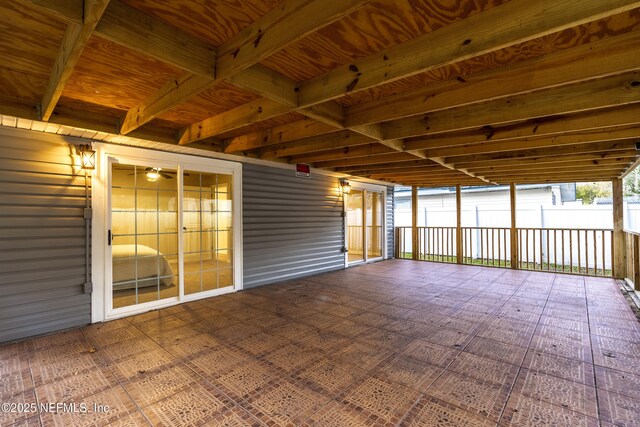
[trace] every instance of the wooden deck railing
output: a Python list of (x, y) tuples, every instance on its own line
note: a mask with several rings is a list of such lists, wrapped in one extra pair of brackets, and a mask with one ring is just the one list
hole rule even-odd
[(640, 290), (640, 233), (624, 230), (624, 239), (626, 247), (626, 278), (633, 282), (635, 290)]
[[(515, 228), (517, 260), (516, 269), (561, 272), (594, 276), (612, 276), (613, 242), (613, 230), (607, 229)], [(457, 227), (417, 227), (417, 253), (415, 258), (413, 252), (412, 227), (396, 227), (396, 240), (395, 257), (453, 263), (461, 259), (463, 264), (469, 264), (502, 267), (511, 267), (511, 229), (504, 227), (460, 227), (460, 254), (457, 247)], [(640, 249), (640, 235), (634, 235), (633, 240), (636, 255)], [(640, 283), (640, 271), (634, 274), (638, 275), (637, 282)], [(633, 260), (638, 266), (639, 255)]]

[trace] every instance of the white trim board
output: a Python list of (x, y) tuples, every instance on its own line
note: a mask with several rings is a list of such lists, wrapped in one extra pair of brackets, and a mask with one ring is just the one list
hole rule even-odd
[[(92, 192), (93, 219), (92, 224), (92, 278), (94, 286), (92, 297), (92, 323), (103, 321), (177, 304), (191, 300), (213, 296), (242, 289), (243, 285), (242, 210), (242, 164), (238, 162), (231, 162), (220, 160), (111, 144), (95, 143), (96, 152), (96, 169), (93, 175)], [(115, 310), (111, 309), (111, 299), (107, 294), (107, 284), (111, 277), (111, 272), (108, 266), (107, 233), (109, 220), (107, 216), (110, 211), (108, 192), (110, 188), (110, 158), (115, 158), (135, 162), (158, 162), (177, 166), (180, 171), (182, 168), (207, 172), (232, 174), (233, 178), (233, 258), (234, 284), (233, 288), (215, 290), (198, 294), (198, 297), (190, 296), (171, 298), (152, 304), (143, 304)]]

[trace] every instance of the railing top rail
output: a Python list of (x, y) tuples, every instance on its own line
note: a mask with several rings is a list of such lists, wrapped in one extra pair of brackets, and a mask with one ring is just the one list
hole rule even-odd
[(629, 230), (623, 229), (624, 233), (631, 234), (631, 235), (640, 236), (640, 232), (636, 231)]
[(545, 230), (568, 231), (613, 231), (613, 228), (568, 228), (564, 227), (562, 228), (554, 227), (518, 227), (515, 229), (522, 230)]

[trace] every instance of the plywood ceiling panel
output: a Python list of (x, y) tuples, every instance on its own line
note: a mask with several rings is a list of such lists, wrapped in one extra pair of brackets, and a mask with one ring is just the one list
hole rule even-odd
[(55, 21), (38, 11), (28, 7), (23, 7), (15, 2), (6, 0), (0, 0), (0, 64), (0, 68), (4, 68), (33, 76), (48, 78), (66, 27), (64, 24)]
[(164, 63), (142, 55), (134, 51), (99, 37), (93, 36), (87, 45), (72, 76), (63, 93), (65, 97), (92, 103), (100, 104), (107, 107), (122, 110), (126, 110), (137, 104), (144, 99), (169, 80), (182, 73), (182, 71)]
[(230, 0), (192, 0), (188, 1), (182, 0), (122, 0), (123, 2), (171, 25), (195, 36), (215, 46), (219, 46), (277, 5), (282, 2), (280, 0), (244, 0), (240, 1)]
[(345, 18), (326, 27), (268, 58), (262, 64), (283, 74), (297, 81), (309, 79), (358, 58), (365, 57), (383, 49), (393, 46), (455, 21), (472, 15), (500, 4), (503, 0), (462, 0), (450, 1), (380, 0), (362, 8)]
[(623, 13), (601, 20), (593, 22), (519, 44), (444, 67), (438, 68), (431, 71), (383, 85), (367, 90), (347, 95), (337, 100), (343, 106), (358, 104), (423, 87), (433, 82), (450, 80), (486, 70), (495, 69), (529, 59), (540, 57), (546, 54), (592, 42), (631, 31), (640, 30), (640, 8), (632, 11)]
[(160, 116), (160, 118), (183, 126), (206, 119), (259, 98), (259, 96), (254, 94), (249, 93), (227, 83), (223, 82), (204, 92), (185, 103), (179, 105), (170, 111)]

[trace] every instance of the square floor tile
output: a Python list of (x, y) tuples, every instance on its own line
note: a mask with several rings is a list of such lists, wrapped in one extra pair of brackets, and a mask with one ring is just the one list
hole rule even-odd
[(640, 372), (633, 373), (595, 366), (596, 382), (597, 388), (605, 390), (609, 392), (615, 393), (627, 396), (633, 399), (640, 400)]
[(386, 347), (377, 346), (364, 342), (354, 341), (343, 349), (333, 354), (332, 357), (346, 363), (348, 363), (365, 370), (371, 369), (379, 363), (389, 357), (394, 352)]
[(506, 385), (510, 386), (514, 383), (520, 367), (485, 357), (472, 354), (473, 353), (461, 352), (456, 358), (446, 369), (457, 373), (466, 376), (479, 380), (491, 382), (496, 385)]
[(520, 427), (541, 426), (573, 426), (598, 427), (599, 423), (597, 418), (588, 417), (583, 414), (577, 413), (565, 408), (540, 401), (524, 395), (514, 393), (511, 395), (500, 422), (500, 426), (516, 426)]
[(496, 360), (505, 362), (514, 365), (520, 365), (524, 359), (527, 349), (525, 348), (481, 337), (474, 337), (464, 349), (464, 351)]
[(460, 426), (475, 427), (495, 427), (496, 423), (483, 416), (464, 410), (456, 406), (427, 395), (420, 399), (400, 425), (407, 427), (456, 427)]
[(375, 417), (380, 423), (397, 424), (411, 408), (420, 396), (419, 392), (390, 381), (374, 376), (370, 376), (363, 379), (348, 390), (344, 394), (340, 401), (351, 409), (362, 413), (368, 417)]
[(492, 421), (497, 422), (507, 401), (511, 387), (510, 385), (497, 385), (491, 382), (478, 380), (452, 372), (446, 371), (436, 382), (427, 389), (426, 394), (466, 410), (480, 415), (486, 417)]
[(176, 427), (183, 426), (188, 427), (202, 424), (213, 419), (221, 413), (233, 407), (233, 403), (225, 396), (217, 390), (201, 383), (196, 383), (175, 394), (170, 396), (151, 405), (142, 408), (143, 412), (150, 421), (153, 426), (159, 426)]
[(598, 401), (600, 409), (600, 415), (602, 420), (613, 424), (618, 427), (626, 427), (637, 426), (640, 419), (640, 400), (631, 399), (627, 396), (609, 392), (602, 390), (598, 390)]
[(407, 356), (426, 363), (442, 367), (448, 366), (461, 351), (429, 342), (418, 338), (406, 346), (400, 353)]
[(523, 369), (519, 375), (512, 394), (521, 394), (583, 414), (594, 418), (598, 417), (596, 397), (596, 391), (594, 387), (548, 375), (538, 372)]
[(306, 389), (288, 381), (283, 380), (271, 386), (261, 389), (259, 393), (255, 393), (250, 396), (243, 405), (251, 414), (264, 424), (276, 426), (296, 426), (300, 424), (329, 402), (329, 399), (309, 389)]
[(200, 378), (189, 369), (180, 363), (172, 366), (165, 366), (160, 370), (152, 371), (141, 374), (124, 383), (124, 387), (129, 394), (140, 407), (154, 403), (178, 392), (185, 388), (190, 386)]
[(375, 374), (380, 377), (414, 389), (418, 391), (423, 391), (427, 388), (444, 372), (444, 368), (433, 365), (405, 356), (395, 356), (384, 361), (376, 367)]
[(324, 358), (317, 361), (307, 368), (297, 373), (294, 377), (307, 387), (326, 396), (333, 397), (342, 392), (365, 374), (365, 371), (355, 366), (333, 359)]
[(78, 405), (77, 412), (67, 411), (56, 411), (42, 414), (41, 417), (43, 425), (67, 426), (89, 426), (112, 425), (147, 425), (145, 420), (139, 415), (137, 406), (130, 398), (122, 387), (117, 386), (93, 395), (75, 399), (68, 403), (75, 403)]
[(335, 401), (331, 401), (314, 414), (301, 425), (304, 427), (349, 427), (370, 426), (379, 425), (376, 417), (364, 415), (361, 411), (355, 410), (349, 406)]
[(595, 386), (594, 373), (593, 365), (575, 359), (571, 359), (530, 350), (528, 353), (522, 366), (527, 369), (544, 373), (550, 375), (591, 386)]

